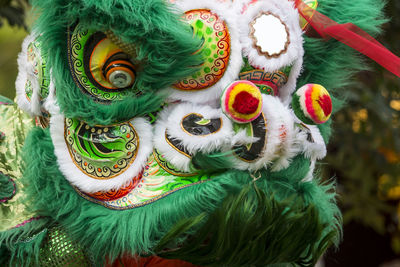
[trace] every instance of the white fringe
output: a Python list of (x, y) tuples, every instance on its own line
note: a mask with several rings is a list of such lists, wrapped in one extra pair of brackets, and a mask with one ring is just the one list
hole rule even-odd
[[(293, 121), (289, 110), (280, 102), (279, 98), (268, 95), (263, 95), (263, 113), (266, 120), (266, 141), (264, 149), (260, 155), (259, 158), (251, 162), (246, 162), (234, 155), (231, 157), (234, 164), (235, 168), (243, 170), (255, 171), (264, 168), (271, 168), (276, 171), (289, 166), (291, 158), (293, 158), (299, 151), (298, 147), (295, 145)], [(283, 138), (282, 131), (284, 128), (286, 133), (285, 139)]]
[(152, 126), (143, 118), (135, 118), (131, 120), (131, 122), (135, 129), (139, 137), (139, 143), (137, 155), (133, 163), (123, 172), (114, 178), (107, 180), (100, 180), (92, 178), (81, 171), (72, 160), (64, 138), (64, 116), (61, 114), (52, 114), (50, 122), (50, 132), (54, 147), (55, 147), (55, 154), (57, 158), (57, 162), (61, 171), (67, 180), (73, 185), (77, 187), (82, 191), (89, 193), (100, 191), (107, 191), (113, 189), (117, 189), (125, 185), (141, 172), (146, 164), (148, 157), (152, 151)]
[[(23, 110), (32, 116), (41, 115), (40, 99), (39, 94), (40, 86), (37, 78), (34, 74), (33, 67), (28, 61), (27, 55), (28, 49), (28, 45), (36, 39), (36, 35), (32, 33), (25, 38), (22, 44), (22, 49), (18, 56), (17, 63), (18, 61), (18, 73), (17, 78), (15, 83), (16, 89), (16, 97), (18, 106)], [(32, 96), (30, 101), (27, 99), (25, 91), (25, 86), (28, 80), (32, 83)]]

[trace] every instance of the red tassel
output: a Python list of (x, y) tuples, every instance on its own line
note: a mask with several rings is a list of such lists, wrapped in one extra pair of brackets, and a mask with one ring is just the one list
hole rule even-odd
[(320, 36), (326, 39), (333, 38), (360, 52), (373, 60), (400, 78), (400, 58), (393, 54), (386, 48), (367, 33), (352, 23), (339, 24), (328, 17), (312, 9), (301, 0), (295, 0), (295, 4), (298, 9), (299, 13)]

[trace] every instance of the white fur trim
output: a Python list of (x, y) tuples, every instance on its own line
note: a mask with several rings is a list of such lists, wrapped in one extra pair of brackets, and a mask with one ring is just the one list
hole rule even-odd
[(50, 133), (55, 149), (55, 154), (57, 158), (57, 162), (61, 171), (67, 180), (73, 185), (77, 187), (83, 192), (90, 193), (100, 191), (106, 191), (119, 188), (130, 182), (130, 180), (139, 174), (143, 169), (146, 164), (148, 157), (152, 151), (152, 129), (150, 124), (143, 118), (135, 118), (130, 121), (134, 127), (139, 137), (139, 145), (137, 154), (135, 160), (128, 169), (114, 178), (107, 180), (100, 180), (92, 178), (83, 173), (75, 164), (71, 158), (64, 137), (64, 116), (61, 114), (52, 114), (50, 122)]
[(163, 155), (165, 159), (169, 162), (175, 167), (182, 171), (186, 172), (190, 172), (191, 168), (190, 167), (191, 158), (179, 152), (168, 144), (166, 140), (165, 135), (168, 123), (168, 118), (170, 113), (175, 106), (170, 104), (167, 108), (163, 109), (159, 115), (154, 128), (154, 140), (153, 140), (155, 148)]
[[(189, 153), (194, 154), (200, 151), (205, 153), (209, 153), (220, 149), (227, 144), (231, 144), (231, 139), (233, 135), (232, 124), (230, 120), (222, 113), (221, 109), (213, 109), (208, 106), (202, 106), (188, 103), (184, 103), (176, 106), (168, 118), (167, 127), (167, 131), (170, 136), (179, 140)], [(182, 130), (181, 124), (182, 118), (191, 113), (195, 113), (200, 115), (207, 119), (215, 119), (220, 118), (222, 121), (221, 129), (215, 133), (210, 134), (206, 136), (201, 136), (191, 135)]]
[[(240, 19), (241, 23), (239, 23), (240, 35), (240, 39), (242, 46), (244, 56), (248, 57), (250, 63), (253, 67), (260, 68), (268, 72), (272, 72), (286, 66), (292, 65), (292, 69), (288, 79), (287, 84), (280, 88), (279, 95), (280, 99), (286, 104), (289, 103), (291, 94), (296, 90), (296, 82), (302, 68), (304, 51), (303, 46), (303, 42), (302, 31), (299, 22), (299, 15), (294, 5), (294, 1), (280, 0), (269, 0), (267, 1), (259, 1), (248, 6), (245, 12), (240, 15)], [(276, 58), (268, 58), (259, 54), (253, 43), (253, 40), (250, 36), (250, 24), (258, 14), (263, 11), (268, 11), (279, 17), (286, 25), (289, 31), (290, 43), (285, 53)], [(234, 9), (239, 13), (241, 13), (244, 5), (248, 5), (250, 0), (242, 1), (235, 1)]]
[(320, 160), (324, 158), (326, 156), (327, 152), (326, 145), (323, 139), (317, 126), (313, 125), (306, 125), (309, 129), (314, 142), (311, 142), (307, 140), (307, 133), (304, 131), (299, 132), (297, 138), (302, 145), (302, 150), (305, 156), (310, 159), (315, 160)]
[(181, 100), (196, 103), (204, 103), (218, 99), (219, 99), (223, 91), (232, 81), (236, 80), (243, 64), (242, 57), (241, 46), (239, 40), (239, 35), (237, 22), (238, 22), (237, 14), (231, 7), (231, 3), (227, 3), (205, 0), (180, 0), (175, 3), (178, 8), (184, 12), (195, 9), (208, 9), (219, 16), (223, 20), (225, 21), (229, 31), (231, 40), (231, 46), (230, 57), (227, 68), (222, 78), (215, 84), (209, 88), (197, 91), (189, 91), (179, 90), (172, 87), (166, 89), (169, 96), (169, 100), (173, 101), (176, 100)]
[(277, 159), (273, 162), (272, 167), (272, 171), (279, 171), (289, 167), (292, 158), (299, 154), (301, 150), (299, 144), (296, 142), (295, 135), (294, 123), (290, 111), (286, 108), (284, 108), (284, 111), (279, 112), (278, 116), (280, 121), (283, 122), (280, 129), (280, 134), (281, 142), (279, 146), (278, 155)]
[[(155, 135), (154, 140), (155, 148), (161, 152), (168, 161), (176, 167), (186, 172), (191, 172), (190, 165), (191, 158), (184, 155), (168, 144), (165, 139), (166, 130), (170, 137), (179, 140), (180, 142), (191, 155), (201, 152), (208, 153), (226, 148), (231, 146), (231, 140), (234, 134), (232, 128), (232, 122), (224, 115), (220, 109), (214, 109), (208, 106), (203, 106), (187, 103), (181, 103), (164, 110), (161, 114), (155, 126)], [(191, 135), (184, 131), (181, 126), (181, 122), (184, 117), (191, 113), (201, 114), (206, 119), (210, 119), (221, 118), (222, 122), (221, 128), (218, 132), (205, 136), (201, 136)]]
[(315, 168), (316, 162), (315, 160), (311, 160), (310, 164), (310, 168), (307, 174), (303, 180), (301, 181), (304, 182), (311, 182), (313, 180), (313, 176)]
[[(263, 112), (266, 122), (266, 142), (264, 150), (259, 157), (259, 158), (252, 162), (247, 162), (240, 160), (237, 156), (232, 156), (235, 168), (245, 170), (255, 171), (264, 168), (272, 168), (272, 170), (276, 171), (289, 166), (291, 158), (295, 156), (298, 153), (299, 149), (295, 143), (294, 134), (293, 119), (288, 109), (280, 102), (279, 98), (268, 95), (263, 95)], [(282, 129), (285, 129), (286, 134), (283, 136)]]
[[(34, 33), (30, 33), (24, 40), (22, 44), (22, 50), (19, 54), (18, 59), (18, 75), (16, 81), (17, 103), (20, 108), (28, 113), (32, 116), (42, 116), (47, 109), (48, 108), (43, 108), (44, 104), (48, 99), (42, 99), (40, 95), (40, 83), (38, 77), (34, 73), (34, 67), (31, 62), (28, 61), (28, 46), (37, 39), (38, 35)], [(32, 96), (30, 101), (27, 99), (25, 91), (25, 86), (28, 81), (32, 82), (31, 83), (32, 89)], [(51, 73), (50, 75), (49, 95), (53, 90), (53, 97), (54, 95), (54, 83), (52, 82)], [(41, 58), (41, 50), (36, 50), (37, 56)]]
[(240, 130), (234, 135), (231, 141), (231, 146), (240, 145), (244, 145), (257, 142), (260, 139), (256, 137), (251, 137), (247, 135), (246, 130)]
[(47, 111), (51, 114), (56, 114), (60, 113), (60, 109), (57, 103), (55, 85), (52, 78), (52, 71), (50, 71), (50, 75), (49, 94), (48, 96), (45, 100), (42, 105), (42, 108)]
[[(17, 103), (20, 108), (32, 116), (37, 115), (41, 115), (40, 105), (39, 88), (39, 83), (37, 78), (34, 74), (33, 68), (32, 64), (28, 60), (27, 53), (29, 44), (33, 42), (36, 38), (36, 35), (32, 33), (25, 38), (22, 44), (22, 49), (18, 56), (18, 73), (15, 85), (16, 85), (16, 93)], [(32, 96), (30, 101), (27, 99), (25, 91), (25, 86), (28, 80), (32, 83)]]
[(307, 129), (301, 126), (302, 123), (292, 111), (292, 116), (298, 126), (297, 125), (298, 130), (296, 132), (296, 142), (301, 146), (301, 150), (304, 155), (308, 158), (312, 160), (321, 160), (326, 156), (327, 152), (327, 148), (319, 129), (316, 125), (308, 125), (303, 123), (309, 130), (314, 142), (307, 141)]

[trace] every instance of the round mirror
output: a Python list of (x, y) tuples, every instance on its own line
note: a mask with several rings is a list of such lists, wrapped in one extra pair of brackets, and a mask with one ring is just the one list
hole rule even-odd
[(290, 41), (289, 38), (289, 31), (287, 27), (281, 19), (277, 16), (271, 13), (260, 13), (251, 24), (251, 32), (250, 34), (255, 46), (260, 54), (264, 55), (268, 57), (278, 57), (282, 54), (286, 52), (288, 46)]

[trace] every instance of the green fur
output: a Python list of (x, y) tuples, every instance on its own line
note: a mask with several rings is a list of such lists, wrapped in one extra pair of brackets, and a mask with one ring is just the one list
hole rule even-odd
[[(153, 249), (164, 236), (178, 223), (185, 218), (212, 213), (229, 194), (238, 194), (252, 179), (248, 173), (237, 171), (230, 171), (222, 173), (212, 180), (205, 183), (192, 186), (176, 192), (147, 206), (123, 211), (111, 210), (83, 199), (79, 196), (61, 174), (59, 170), (53, 167), (56, 160), (53, 146), (48, 131), (37, 128), (28, 137), (25, 149), (26, 169), (24, 180), (31, 185), (27, 188), (27, 193), (32, 199), (31, 209), (38, 212), (43, 216), (49, 216), (60, 224), (93, 255), (97, 262), (104, 261), (104, 251), (108, 252), (107, 256), (114, 258), (124, 253), (129, 253), (133, 255), (155, 253)], [(324, 234), (335, 231), (337, 241), (339, 233), (338, 226), (339, 211), (334, 203), (334, 196), (324, 193), (328, 189), (314, 181), (307, 186), (299, 181), (308, 173), (308, 161), (299, 155), (294, 161), (291, 169), (278, 173), (272, 173), (264, 170), (258, 186), (279, 201), (296, 197), (304, 198), (304, 204), (314, 206), (319, 221), (309, 227), (317, 227), (320, 223), (328, 225)]]
[(210, 154), (198, 153), (192, 157), (192, 162), (193, 166), (197, 169), (201, 171), (211, 172), (227, 170), (232, 168), (232, 164), (229, 160), (229, 157), (233, 157), (231, 153), (227, 153), (215, 152)]
[[(112, 0), (76, 0), (72, 1), (60, 0), (33, 0), (32, 5), (41, 13), (33, 30), (42, 33), (41, 39), (44, 51), (49, 55), (48, 64), (52, 71), (57, 91), (57, 100), (63, 113), (68, 117), (79, 118), (91, 124), (101, 124), (105, 125), (115, 121), (120, 121), (157, 110), (160, 105), (162, 96), (156, 97), (157, 91), (197, 71), (194, 67), (200, 63), (200, 55), (193, 54), (200, 48), (200, 40), (194, 39), (189, 26), (181, 21), (178, 14), (174, 13), (171, 7), (165, 0), (123, 0), (116, 2)], [(67, 27), (78, 21), (88, 28), (97, 29), (101, 31), (111, 30), (125, 42), (137, 44), (139, 51), (137, 60), (144, 62), (139, 68), (136, 81), (136, 87), (146, 93), (141, 97), (137, 97), (132, 93), (125, 101), (112, 103), (108, 105), (98, 103), (92, 98), (81, 92), (73, 80), (69, 70), (67, 58), (66, 35)]]
[[(232, 172), (224, 174), (224, 179), (217, 183), (208, 183), (196, 185), (177, 192), (146, 206), (130, 210), (121, 211), (108, 209), (104, 207), (82, 199), (65, 179), (58, 169), (53, 167), (56, 161), (54, 150), (48, 131), (36, 128), (27, 139), (25, 148), (26, 170), (24, 178), (29, 185), (27, 192), (32, 201), (31, 209), (37, 211), (44, 216), (50, 216), (53, 220), (57, 221), (77, 240), (81, 242), (98, 261), (104, 260), (105, 255), (114, 258), (128, 251), (133, 255), (141, 253), (152, 254), (152, 249), (161, 238), (173, 225), (186, 216), (195, 216), (202, 212), (211, 212), (228, 193), (239, 189), (239, 185), (235, 183), (230, 184), (238, 175)], [(106, 250), (108, 255), (103, 254)]]
[(11, 199), (15, 194), (16, 192), (16, 185), (14, 181), (12, 179), (1, 173), (0, 174), (0, 189), (1, 187), (0, 195), (0, 205), (2, 202), (1, 203), (2, 199), (3, 201)]
[[(298, 88), (307, 83), (318, 83), (323, 85), (336, 96), (343, 96), (343, 90), (352, 84), (351, 78), (355, 73), (369, 68), (361, 59), (363, 58), (351, 48), (335, 40), (326, 41), (321, 39), (306, 37), (304, 47), (305, 51), (304, 64), (304, 70), (298, 84)], [(380, 31), (379, 26), (386, 22), (382, 12), (384, 5), (384, 1), (366, 0), (354, 0), (350, 1), (328, 0), (319, 0), (318, 11), (328, 16), (332, 19), (339, 23), (345, 23), (350, 22), (358, 26), (375, 37)]]
[(170, 232), (166, 239), (161, 240), (161, 248), (167, 240), (180, 235), (199, 223), (203, 224), (200, 230), (191, 236), (187, 242), (181, 245), (179, 249), (165, 252), (160, 251), (158, 255), (167, 258), (179, 258), (198, 265), (225, 266), (263, 266), (271, 264), (295, 263), (300, 266), (313, 266), (325, 250), (331, 243), (335, 233), (333, 229), (323, 236), (324, 229), (329, 226), (320, 222), (317, 210), (313, 205), (304, 205), (304, 200), (300, 197), (276, 201), (273, 194), (268, 195), (255, 186), (248, 185), (244, 187), (238, 195), (230, 195), (215, 212), (211, 214), (207, 222), (202, 222), (203, 214), (192, 219), (185, 219)]
[(42, 243), (47, 234), (47, 230), (51, 225), (51, 221), (46, 218), (42, 218), (28, 223), (20, 227), (11, 229), (0, 233), (0, 260), (1, 266), (6, 266), (8, 262), (10, 266), (31, 266), (39, 260), (40, 250)]

